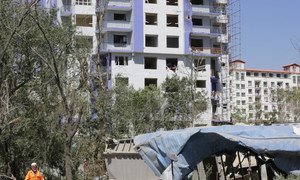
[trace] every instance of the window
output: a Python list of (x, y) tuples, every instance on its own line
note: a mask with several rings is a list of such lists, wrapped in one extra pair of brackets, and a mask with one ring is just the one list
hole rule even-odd
[(146, 47), (158, 47), (158, 36), (156, 35), (146, 35), (146, 42), (145, 43)]
[(286, 78), (287, 80), (288, 76), (287, 74), (286, 74), (284, 74), (284, 78)]
[(242, 102), (242, 105), (246, 105), (246, 101), (244, 99)]
[(246, 72), (246, 76), (251, 76), (251, 72)]
[(145, 24), (148, 25), (157, 25), (157, 14), (151, 13), (146, 13), (146, 20)]
[(157, 78), (145, 78), (144, 84), (145, 82), (145, 87), (148, 86), (153, 86), (157, 87)]
[(252, 87), (252, 81), (248, 81), (248, 87)]
[(178, 63), (178, 59), (176, 58), (166, 58), (166, 68), (171, 70), (175, 72), (177, 69)]
[(238, 100), (236, 101), (237, 105), (240, 105), (240, 100)]
[(240, 89), (240, 84), (236, 84), (236, 89)]
[(237, 92), (236, 95), (238, 97), (240, 97), (240, 92)]
[(178, 27), (178, 15), (171, 15), (167, 14), (167, 26), (170, 27)]
[(76, 17), (76, 26), (92, 27), (93, 25), (92, 15), (81, 15), (77, 14)]
[(196, 80), (196, 88), (206, 88), (206, 81), (204, 80)]
[(192, 20), (193, 25), (196, 26), (203, 26), (203, 22), (201, 18), (199, 18), (193, 17)]
[(254, 76), (257, 77), (259, 76), (259, 73), (254, 73)]
[(267, 87), (268, 83), (267, 82), (263, 82), (263, 86), (266, 87)]
[(297, 84), (300, 84), (300, 76), (297, 76)]
[(243, 97), (246, 97), (246, 93), (242, 92), (244, 93), (241, 93), (242, 98)]
[(239, 80), (240, 78), (239, 74), (240, 73), (236, 72), (236, 80)]
[[(253, 102), (253, 98), (251, 97), (249, 97), (248, 100), (249, 102)], [(250, 106), (249, 105), (249, 107), (250, 107)]]
[(252, 89), (248, 89), (248, 94), (252, 94), (253, 92), (253, 90)]
[(262, 73), (261, 75), (262, 77), (266, 77), (266, 73)]
[(264, 89), (264, 94), (267, 95), (268, 93), (268, 89)]
[(169, 36), (167, 36), (167, 48), (178, 48), (179, 46), (179, 37)]
[(253, 110), (253, 105), (249, 105), (249, 110)]
[(296, 84), (296, 76), (293, 76), (293, 83)]
[(241, 73), (241, 81), (245, 81), (245, 73)]
[(273, 77), (274, 76), (273, 73), (269, 73), (269, 77)]
[(268, 106), (264, 106), (264, 110), (268, 111), (266, 110), (268, 110)]
[(115, 64), (118, 65), (122, 65), (120, 66), (124, 65), (128, 65), (128, 57), (126, 56), (115, 56)]
[(157, 0), (145, 0), (145, 3), (153, 4), (157, 4)]
[(191, 4), (194, 5), (203, 5), (203, 0), (190, 0)]
[(203, 50), (203, 40), (201, 39), (191, 38), (191, 46), (192, 50), (204, 51)]
[(127, 36), (125, 35), (114, 35), (114, 46), (117, 47), (125, 47), (127, 43)]
[(268, 102), (268, 97), (264, 97), (264, 101), (267, 102)]
[(153, 57), (145, 57), (144, 60), (144, 68), (147, 69), (157, 69), (157, 58)]
[(194, 65), (195, 71), (206, 71), (206, 66), (205, 68), (206, 62), (206, 60), (204, 59), (194, 59)]
[(75, 4), (78, 5), (91, 5), (91, 0), (76, 0)]
[(281, 78), (281, 74), (276, 74), (276, 77)]
[(129, 79), (126, 77), (116, 77), (115, 80), (117, 86), (122, 85), (128, 86), (129, 84)]
[(275, 82), (271, 82), (271, 87), (275, 87)]
[(249, 119), (252, 119), (253, 117), (253, 113), (249, 113)]
[(126, 14), (122, 14), (116, 13), (114, 15), (114, 20), (121, 21), (126, 21)]
[(245, 89), (245, 84), (241, 84), (241, 89)]
[(178, 4), (178, 0), (167, 0), (166, 3), (168, 5), (177, 6)]
[(286, 88), (289, 88), (289, 86), (290, 88), (289, 83), (285, 83)]

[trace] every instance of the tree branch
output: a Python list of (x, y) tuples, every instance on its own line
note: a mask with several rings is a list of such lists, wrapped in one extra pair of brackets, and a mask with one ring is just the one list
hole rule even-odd
[(31, 8), (35, 6), (40, 0), (34, 0), (30, 5), (29, 7), (21, 17), (21, 18), (18, 23), (16, 27), (13, 30), (9, 36), (7, 41), (6, 42), (2, 51), (0, 54), (0, 60), (3, 61), (4, 56), (7, 49), (12, 40), (12, 39), (15, 34), (17, 30), (22, 24), (25, 18), (30, 14)]
[(42, 32), (44, 38), (49, 48), (50, 55), (51, 57), (54, 70), (54, 73), (56, 84), (59, 90), (59, 92), (63, 100), (64, 107), (66, 112), (69, 112), (69, 107), (68, 105), (66, 96), (62, 87), (62, 85), (59, 74), (57, 65), (55, 56), (54, 55), (54, 51), (49, 39), (48, 38), (45, 31), (42, 27), (39, 21), (38, 14), (37, 10), (35, 8), (36, 17), (31, 16), (36, 23), (36, 24), (41, 32)]

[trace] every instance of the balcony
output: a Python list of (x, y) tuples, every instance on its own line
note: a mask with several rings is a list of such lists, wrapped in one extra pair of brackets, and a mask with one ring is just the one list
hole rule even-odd
[(217, 41), (219, 43), (228, 43), (229, 41), (228, 35), (224, 34), (220, 35), (222, 36), (218, 36)]
[[(107, 6), (106, 10), (123, 11), (131, 11), (132, 9), (132, 7), (131, 0), (110, 0)], [(100, 12), (101, 10), (101, 6), (97, 5), (96, 12)]]
[(221, 50), (223, 49), (216, 47), (211, 47), (213, 48), (205, 47), (195, 47), (195, 46), (193, 47), (192, 45), (191, 50), (192, 52), (197, 53), (209, 54), (213, 56), (218, 56), (227, 52), (223, 51)]
[(73, 7), (75, 6), (71, 5), (64, 5), (60, 8), (60, 12), (61, 16), (71, 16), (73, 12)]
[(218, 4), (228, 4), (228, 0), (215, 0), (215, 3)]
[(229, 20), (228, 21), (228, 16), (226, 15), (220, 15), (216, 17), (216, 22), (222, 24), (227, 24)]
[(101, 45), (101, 52), (122, 52), (127, 53), (132, 52), (132, 45), (129, 43), (121, 43), (107, 42), (103, 42)]
[(224, 14), (224, 11), (220, 8), (212, 6), (198, 5), (192, 5), (192, 14), (198, 16), (196, 15), (201, 16), (216, 17), (221, 14)]
[[(102, 33), (111, 32), (132, 32), (132, 25), (130, 21), (104, 21), (102, 27)], [(97, 26), (96, 29), (96, 33), (99, 33), (99, 30)]]
[(193, 26), (193, 28), (191, 34), (196, 37), (198, 36), (207, 37), (213, 37), (218, 38), (216, 37), (220, 36), (220, 32), (218, 28), (214, 28), (210, 26)]

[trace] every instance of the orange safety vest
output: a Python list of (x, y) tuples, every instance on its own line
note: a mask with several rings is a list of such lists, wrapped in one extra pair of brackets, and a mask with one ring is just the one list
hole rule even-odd
[(44, 178), (41, 173), (37, 170), (37, 171), (35, 174), (31, 169), (27, 174), (25, 178), (25, 180), (44, 180)]

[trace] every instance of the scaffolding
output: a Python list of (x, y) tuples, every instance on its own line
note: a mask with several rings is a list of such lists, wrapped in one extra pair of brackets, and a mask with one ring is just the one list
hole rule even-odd
[(239, 59), (241, 59), (241, 4), (240, 0), (228, 0), (228, 4), (227, 9), (229, 20), (228, 27), (229, 41), (228, 48), (229, 60), (230, 62)]

